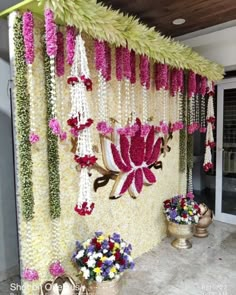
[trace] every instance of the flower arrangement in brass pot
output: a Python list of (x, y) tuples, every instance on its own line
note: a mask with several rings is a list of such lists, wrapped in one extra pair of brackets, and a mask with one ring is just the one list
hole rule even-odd
[(125, 270), (134, 268), (134, 263), (131, 257), (132, 246), (124, 241), (119, 234), (115, 233), (112, 235), (106, 236), (101, 232), (96, 232), (94, 237), (91, 238), (82, 243), (76, 241), (76, 251), (73, 253), (72, 260), (79, 269), (79, 274), (83, 279), (87, 281), (100, 283), (105, 281), (109, 281), (119, 279), (120, 276)]
[(188, 193), (186, 196), (182, 195), (178, 195), (173, 197), (173, 198), (165, 200), (163, 203), (164, 208), (164, 212), (168, 221), (175, 223), (188, 225), (191, 224), (197, 224), (201, 215), (199, 205), (193, 200), (194, 196), (192, 193)]

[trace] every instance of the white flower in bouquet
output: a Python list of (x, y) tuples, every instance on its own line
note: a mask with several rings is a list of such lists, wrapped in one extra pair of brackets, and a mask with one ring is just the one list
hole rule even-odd
[(78, 259), (84, 256), (84, 252), (86, 252), (84, 250), (80, 250), (76, 256), (76, 259)]
[(106, 249), (104, 249), (103, 252), (105, 254), (109, 251)]
[(96, 260), (91, 257), (90, 257), (88, 261), (87, 262), (88, 267), (93, 268), (95, 267), (96, 261)]
[(109, 276), (112, 280), (115, 276), (116, 275), (112, 272), (111, 273), (110, 271)]
[(101, 283), (103, 281), (103, 277), (101, 275), (97, 275), (96, 277), (96, 281), (99, 283)]
[(82, 267), (81, 270), (83, 274), (83, 276), (86, 280), (87, 279), (90, 277), (90, 273), (89, 269), (85, 268), (87, 267)]

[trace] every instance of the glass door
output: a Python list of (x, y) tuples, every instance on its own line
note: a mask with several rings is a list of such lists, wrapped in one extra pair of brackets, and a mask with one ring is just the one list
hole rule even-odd
[(216, 172), (216, 207), (215, 217), (217, 220), (229, 223), (236, 224), (236, 78), (223, 80), (218, 86), (217, 97), (217, 127)]

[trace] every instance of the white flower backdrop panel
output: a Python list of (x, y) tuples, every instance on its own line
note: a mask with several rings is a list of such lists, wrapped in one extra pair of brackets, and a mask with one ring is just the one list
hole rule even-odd
[[(160, 242), (166, 235), (165, 217), (162, 212), (162, 203), (165, 199), (185, 190), (186, 176), (179, 173), (179, 132), (175, 132), (173, 138), (169, 143), (171, 150), (164, 159), (163, 155), (159, 158), (163, 163), (163, 170), (154, 170), (157, 180), (154, 185), (145, 187), (138, 199), (132, 199), (127, 193), (118, 200), (108, 200), (113, 183), (112, 179), (107, 186), (99, 188), (97, 192), (93, 192), (93, 199), (95, 203), (95, 208), (92, 215), (84, 217), (77, 214), (74, 210), (78, 194), (78, 174), (71, 150), (70, 135), (66, 141), (59, 142), (61, 211), (60, 224), (60, 251), (59, 255), (67, 274), (76, 275), (76, 270), (70, 260), (75, 245), (75, 241), (87, 239), (97, 230), (101, 230), (107, 233), (119, 232), (125, 239), (133, 245), (133, 256), (136, 257), (148, 251)], [(43, 40), (44, 26), (43, 21), (36, 19), (35, 24), (35, 43), (36, 57), (33, 66), (34, 88), (33, 93), (35, 105), (37, 131), (40, 137), (40, 141), (32, 147), (33, 175), (33, 190), (35, 202), (35, 218), (31, 221), (32, 231), (33, 264), (39, 273), (41, 283), (50, 277), (48, 267), (53, 258), (52, 247), (52, 224), (49, 209), (48, 165), (47, 156), (47, 130), (45, 89)], [(92, 136), (93, 144), (97, 146), (99, 151), (96, 155), (99, 164), (103, 166), (99, 136), (96, 128), (98, 107), (97, 102), (97, 74), (94, 63), (94, 42), (91, 38), (84, 36), (93, 87), (93, 91), (86, 93), (90, 107), (91, 116), (95, 121), (92, 127)], [(63, 81), (63, 113), (60, 108), (61, 104), (60, 98), (57, 103), (58, 115), (59, 120), (68, 120), (71, 106), (69, 86), (66, 79), (70, 74), (70, 69), (67, 65)], [(109, 117), (114, 117), (117, 112), (117, 82), (115, 78), (115, 71), (114, 49), (112, 49), (112, 79), (108, 84)], [(161, 103), (157, 101), (157, 93), (153, 84), (148, 92), (148, 117), (153, 117), (153, 121), (156, 125), (160, 121)], [(29, 251), (26, 241), (27, 227), (23, 218), (19, 215), (19, 224), (21, 255), (21, 259), (23, 267)], [(135, 87), (136, 110), (138, 117), (142, 117), (142, 88), (138, 78)], [(33, 287), (39, 285), (39, 281), (33, 282), (24, 282), (26, 295), (34, 294)], [(172, 98), (168, 96), (169, 117), (174, 116)], [(97, 172), (92, 170), (92, 182), (101, 175)], [(124, 88), (122, 84), (122, 105), (124, 105)], [(64, 121), (65, 129), (69, 135), (69, 129)], [(137, 77), (138, 75), (138, 60), (137, 63)]]

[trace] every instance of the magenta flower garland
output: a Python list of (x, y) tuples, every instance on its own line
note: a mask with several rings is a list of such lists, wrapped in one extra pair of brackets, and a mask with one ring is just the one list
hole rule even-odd
[(54, 15), (51, 9), (46, 9), (44, 14), (45, 18), (45, 24), (46, 42), (46, 49), (48, 56), (53, 58), (56, 56), (57, 52), (57, 34), (56, 36), (57, 30), (56, 25), (54, 19)]
[(122, 55), (123, 51), (121, 46), (119, 47), (117, 47), (115, 52), (116, 56), (116, 79), (119, 81), (121, 81), (123, 76), (122, 65), (123, 65), (122, 60), (123, 60)]
[(163, 89), (168, 90), (168, 66), (166, 64), (156, 63), (155, 66), (155, 78), (156, 90), (158, 90)]
[(105, 52), (106, 68), (106, 72), (104, 73), (106, 81), (107, 82), (111, 80), (111, 49), (108, 43), (106, 41), (105, 46)]
[(189, 134), (193, 134), (199, 127), (198, 123), (196, 122), (196, 118), (195, 105), (194, 98), (196, 94), (196, 86), (197, 88), (196, 81), (196, 74), (192, 71), (190, 70), (188, 74), (188, 91), (189, 105), (190, 117), (190, 121), (188, 127), (188, 132)]
[(199, 131), (202, 133), (206, 133), (206, 110), (205, 112), (206, 107), (205, 100), (206, 102), (205, 94), (206, 96), (207, 84), (207, 78), (205, 77), (201, 77), (200, 89), (199, 94), (200, 92), (200, 98), (201, 112), (200, 127)]
[(56, 73), (58, 77), (59, 77), (63, 76), (65, 72), (64, 57), (64, 37), (62, 32), (57, 32), (57, 47), (56, 64)]
[(23, 31), (25, 50), (25, 57), (26, 63), (32, 65), (34, 61), (35, 56), (34, 49), (34, 31), (33, 33), (34, 27), (34, 21), (32, 12), (25, 12), (23, 15)]
[(26, 63), (28, 67), (28, 89), (30, 97), (30, 101), (31, 123), (31, 128), (29, 136), (29, 140), (31, 144), (33, 144), (37, 143), (40, 139), (39, 135), (35, 132), (36, 126), (35, 119), (34, 100), (34, 96), (32, 96), (33, 89), (34, 87), (34, 83), (32, 69), (32, 65), (34, 61), (35, 56), (34, 47), (34, 20), (32, 12), (25, 12), (23, 15), (23, 32), (25, 51), (25, 57)]
[(67, 54), (66, 61), (70, 66), (74, 63), (73, 62), (75, 51), (75, 46), (76, 30), (74, 26), (67, 26), (66, 29), (66, 52)]

